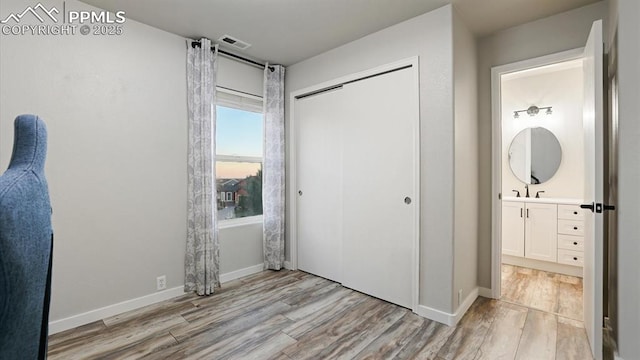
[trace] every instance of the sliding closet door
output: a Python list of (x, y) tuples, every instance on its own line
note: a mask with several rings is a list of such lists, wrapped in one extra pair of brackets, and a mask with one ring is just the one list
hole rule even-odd
[(409, 308), (413, 308), (413, 270), (414, 264), (417, 213), (416, 202), (418, 161), (417, 156), (417, 136), (419, 129), (419, 114), (418, 91), (416, 84), (417, 69), (411, 67), (344, 85), (341, 95), (347, 105), (343, 117), (343, 200), (343, 272), (342, 281), (345, 286)]
[(297, 210), (298, 268), (305, 271), (339, 282), (341, 281), (342, 267), (341, 247), (342, 201), (342, 163), (341, 159), (342, 149), (342, 141), (341, 118), (344, 113), (342, 106), (343, 102), (340, 96), (341, 90), (339, 89), (295, 100), (295, 112), (297, 135)]

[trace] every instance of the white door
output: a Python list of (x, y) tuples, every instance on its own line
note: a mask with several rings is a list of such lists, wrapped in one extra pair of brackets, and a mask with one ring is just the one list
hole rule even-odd
[(417, 234), (417, 193), (419, 110), (416, 67), (412, 67), (344, 85), (343, 95), (347, 104), (344, 123), (343, 166), (343, 266), (342, 282), (346, 286), (402, 306), (413, 308), (413, 278), (414, 256), (417, 250), (414, 246)]
[[(584, 200), (586, 204), (603, 204), (603, 55), (602, 20), (597, 20), (593, 25), (584, 50), (584, 100), (583, 119), (585, 139), (585, 191)], [(585, 210), (585, 218), (584, 277), (584, 305), (585, 327), (595, 360), (602, 358), (602, 328), (603, 316), (602, 303), (603, 289), (603, 217), (601, 213)]]
[(341, 255), (342, 193), (342, 164), (341, 160), (342, 146), (341, 116), (343, 112), (340, 89), (295, 100), (295, 111), (297, 134), (297, 204), (298, 268), (311, 273), (336, 281), (341, 281), (342, 265)]
[(510, 202), (504, 201), (502, 204), (502, 254), (521, 257), (524, 257), (524, 231), (524, 203), (520, 202)]
[(527, 258), (545, 261), (557, 262), (557, 204), (549, 204), (527, 203), (525, 207), (525, 257)]

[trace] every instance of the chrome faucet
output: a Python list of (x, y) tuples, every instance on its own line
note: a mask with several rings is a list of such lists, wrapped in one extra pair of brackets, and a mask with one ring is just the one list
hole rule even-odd
[(525, 197), (528, 198), (530, 197), (528, 184), (525, 184), (526, 193)]

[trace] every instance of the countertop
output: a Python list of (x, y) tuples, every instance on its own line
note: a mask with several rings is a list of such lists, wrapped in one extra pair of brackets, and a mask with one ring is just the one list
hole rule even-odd
[(564, 204), (562, 205), (579, 205), (584, 203), (582, 199), (562, 198), (546, 198), (540, 197), (542, 198), (528, 197), (530, 198), (523, 197), (505, 196), (501, 199), (504, 201), (514, 202), (537, 203)]

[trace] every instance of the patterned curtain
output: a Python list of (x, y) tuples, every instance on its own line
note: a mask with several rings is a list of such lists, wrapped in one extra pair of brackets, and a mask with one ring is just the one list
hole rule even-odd
[(266, 64), (264, 72), (264, 144), (263, 177), (263, 233), (264, 269), (280, 270), (284, 266), (285, 252), (285, 158), (284, 111), (284, 76), (285, 68), (279, 65), (272, 65)]
[(210, 40), (202, 38), (199, 47), (192, 47), (192, 41), (188, 39), (187, 69), (188, 123), (188, 216), (185, 267), (185, 292), (195, 291), (199, 295), (208, 295), (213, 293), (215, 287), (219, 287), (219, 243), (217, 229), (215, 193), (215, 95), (217, 60), (217, 45), (212, 52)]

